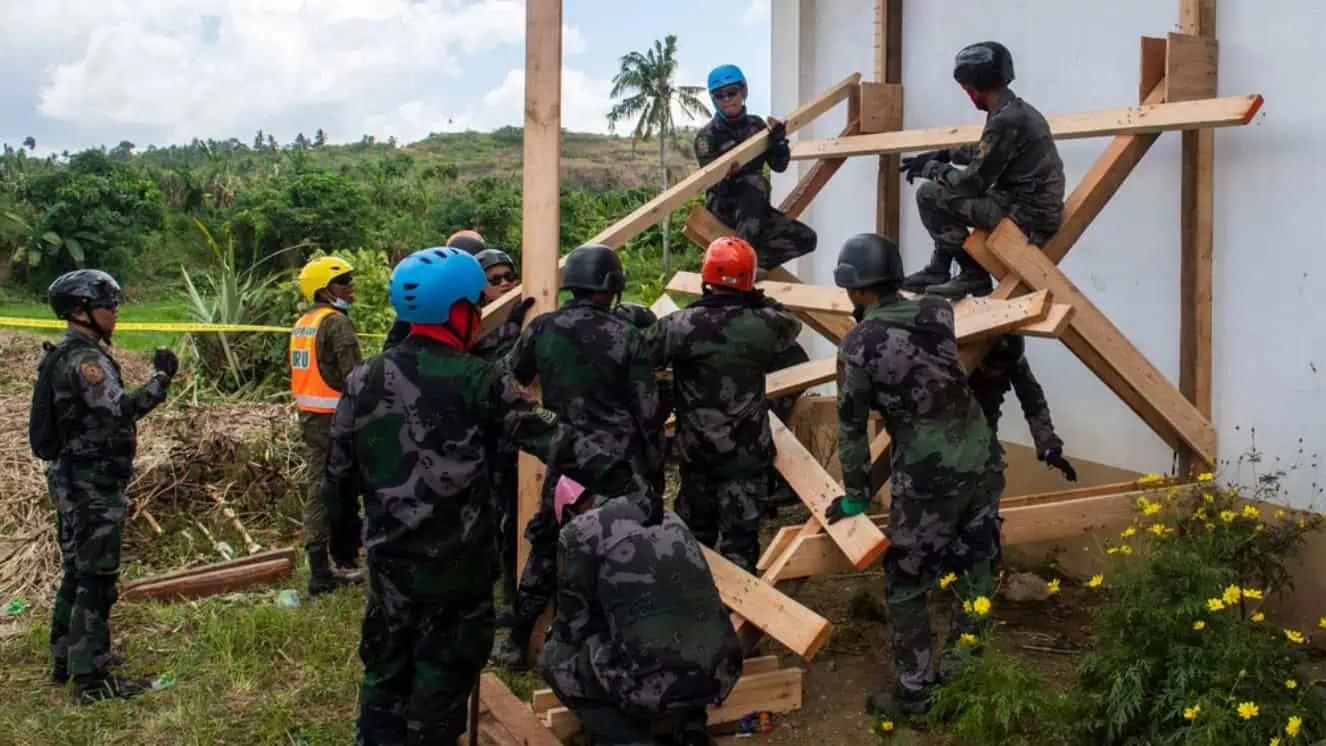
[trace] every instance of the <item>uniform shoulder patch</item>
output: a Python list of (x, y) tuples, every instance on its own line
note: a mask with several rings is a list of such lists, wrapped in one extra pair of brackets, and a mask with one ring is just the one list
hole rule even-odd
[(105, 371), (99, 361), (91, 358), (86, 358), (79, 362), (79, 372), (81, 377), (88, 385), (95, 386), (102, 384), (105, 379)]

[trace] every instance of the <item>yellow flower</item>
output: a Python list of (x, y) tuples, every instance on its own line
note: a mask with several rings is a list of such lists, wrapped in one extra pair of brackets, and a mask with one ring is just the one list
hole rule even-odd
[(1263, 592), (1257, 589), (1243, 588), (1242, 590), (1243, 598), (1251, 600), (1261, 600), (1263, 597)]
[(1207, 600), (1208, 609), (1213, 612), (1217, 612), (1225, 609), (1225, 605), (1221, 599), (1216, 598), (1212, 598)]
[(1129, 555), (1133, 554), (1133, 550), (1132, 546), (1128, 545), (1123, 545), (1125, 546), (1120, 547), (1120, 552), (1125, 555)]
[(977, 616), (985, 616), (989, 614), (991, 609), (991, 602), (986, 596), (979, 596), (972, 602), (972, 611)]
[(1088, 583), (1088, 587), (1092, 588), (1096, 588), (1100, 587), (1103, 583), (1104, 578), (1102, 574), (1097, 574), (1090, 579)]
[(1296, 644), (1302, 644), (1306, 641), (1304, 635), (1296, 630), (1284, 629), (1283, 632), (1288, 640)]
[(1269, 742), (1268, 746), (1280, 746), (1280, 738), (1274, 736)]
[(1291, 737), (1295, 737), (1300, 734), (1302, 723), (1302, 718), (1296, 715), (1290, 717), (1285, 728), (1286, 734)]
[(1149, 473), (1144, 475), (1137, 480), (1137, 484), (1147, 484), (1162, 481), (1162, 477), (1160, 475), (1153, 473)]
[(1282, 509), (1277, 509), (1273, 515), (1274, 519), (1279, 520), (1283, 519), (1286, 515), (1286, 511)]
[(963, 633), (959, 639), (959, 645), (976, 645), (977, 639), (975, 635), (968, 633)]
[(1252, 622), (1257, 623), (1264, 621), (1265, 617), (1265, 613), (1259, 611), (1255, 613), (1250, 617)]
[(1206, 529), (1210, 530), (1214, 528), (1214, 524), (1209, 522), (1208, 522), (1204, 524), (1204, 525)]
[(1198, 509), (1194, 514), (1196, 518), (1204, 520), (1208, 517), (1206, 509), (1204, 507)]
[(939, 587), (942, 589), (946, 589), (957, 580), (957, 576), (953, 573), (950, 572), (939, 580)]
[(1213, 474), (1209, 472), (1205, 472), (1207, 473), (1202, 473), (1197, 476), (1197, 481), (1208, 482), (1213, 480)]
[(1129, 527), (1122, 532), (1121, 535), (1122, 538), (1130, 538), (1136, 534), (1136, 529), (1133, 527)]
[(1148, 530), (1157, 536), (1163, 536), (1165, 532), (1165, 525), (1162, 523), (1155, 523), (1150, 526)]
[(1292, 690), (1297, 688), (1298, 684), (1296, 680), (1292, 679), (1289, 679), (1284, 682), (1284, 686), (1288, 689)]
[(963, 603), (963, 611), (969, 614), (973, 612), (973, 606), (971, 600), (965, 600)]
[(1203, 498), (1204, 502), (1208, 503), (1213, 503), (1215, 499), (1214, 495), (1210, 493), (1204, 493)]
[(1258, 519), (1261, 517), (1261, 513), (1259, 509), (1252, 505), (1245, 505), (1242, 511), (1243, 518)]
[(1060, 592), (1060, 579), (1057, 578), (1050, 581), (1047, 585), (1048, 592), (1052, 595), (1056, 594)]
[(1201, 620), (1193, 622), (1192, 629), (1198, 631), (1203, 630), (1206, 626), (1206, 622)]
[(1121, 550), (1117, 547), (1111, 547), (1107, 549), (1107, 555), (1114, 555), (1116, 554)]
[(1233, 521), (1237, 516), (1236, 512), (1229, 510), (1225, 510), (1220, 512), (1220, 517), (1224, 522), (1229, 523)]
[(1237, 709), (1239, 716), (1246, 720), (1248, 720), (1259, 715), (1259, 710), (1257, 705), (1252, 702), (1239, 703)]
[(1160, 503), (1148, 503), (1144, 509), (1144, 514), (1148, 516), (1159, 513), (1163, 507)]
[(1238, 603), (1242, 596), (1242, 591), (1237, 585), (1231, 585), (1224, 590), (1223, 595), (1223, 600), (1225, 604), (1232, 605)]
[(1319, 620), (1318, 625), (1321, 629), (1326, 629), (1326, 615)]
[(1193, 720), (1199, 715), (1201, 710), (1200, 705), (1196, 705), (1184, 709), (1184, 718), (1189, 721)]
[(890, 720), (884, 720), (879, 723), (879, 730), (884, 733), (888, 733), (894, 731), (894, 723)]

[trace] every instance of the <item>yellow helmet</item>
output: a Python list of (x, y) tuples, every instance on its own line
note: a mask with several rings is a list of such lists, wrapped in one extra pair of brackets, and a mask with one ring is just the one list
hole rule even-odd
[(297, 281), (300, 292), (306, 301), (312, 302), (317, 291), (328, 286), (334, 278), (353, 271), (353, 267), (347, 262), (335, 257), (322, 257), (311, 261), (302, 268)]

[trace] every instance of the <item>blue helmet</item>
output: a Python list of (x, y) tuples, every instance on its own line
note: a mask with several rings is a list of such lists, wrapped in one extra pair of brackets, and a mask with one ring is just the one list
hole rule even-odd
[(740, 84), (745, 88), (746, 80), (740, 68), (734, 65), (726, 64), (714, 68), (709, 74), (707, 88), (710, 93), (712, 102), (717, 110), (719, 105), (712, 95), (714, 91), (729, 85)]
[(483, 288), (487, 282), (485, 273), (474, 256), (461, 249), (446, 247), (432, 247), (415, 252), (401, 261), (392, 272), (388, 289), (390, 301), (399, 320), (412, 323), (437, 324), (448, 321), (452, 306), (462, 299), (475, 304), (479, 302)]

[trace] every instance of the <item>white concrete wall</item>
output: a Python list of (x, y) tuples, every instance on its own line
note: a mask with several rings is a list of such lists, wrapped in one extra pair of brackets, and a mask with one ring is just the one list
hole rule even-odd
[[(1326, 183), (1312, 167), (1326, 149), (1326, 104), (1318, 93), (1320, 29), (1326, 26), (1326, 5), (1300, 0), (1220, 0), (1217, 23), (1220, 51), (1219, 94), (1264, 94), (1263, 113), (1248, 127), (1216, 130), (1214, 364), (1214, 418), (1220, 434), (1221, 459), (1236, 459), (1249, 448), (1254, 427), (1257, 447), (1269, 456), (1305, 462), (1291, 481), (1296, 505), (1312, 503), (1311, 485), (1323, 475), (1309, 464), (1326, 443), (1326, 325), (1320, 310), (1326, 295), (1326, 250), (1319, 239)], [(1136, 104), (1140, 36), (1162, 36), (1177, 29), (1177, 0), (1121, 0), (1108, 4), (1065, 3), (1060, 0), (928, 0), (906, 4), (904, 23), (905, 127), (917, 128), (983, 121), (951, 78), (952, 55), (964, 44), (985, 39), (1002, 40), (1014, 53), (1017, 78), (1012, 88), (1047, 115)], [(1061, 265), (1065, 271), (1170, 380), (1177, 382), (1179, 357), (1179, 134), (1166, 133)], [(774, 0), (773, 24), (774, 106), (780, 115), (853, 71), (873, 78), (873, 3), (869, 0)], [(1140, 471), (1168, 471), (1172, 452), (1076, 358), (1057, 341), (1029, 339), (1029, 357), (1048, 393), (1056, 424), (1069, 453)], [(829, 285), (838, 247), (849, 234), (874, 230), (876, 158), (861, 157), (850, 160), (803, 217), (819, 232), (820, 248), (799, 270), (806, 281)], [(932, 247), (915, 211), (914, 187), (903, 185), (901, 243), (908, 270), (923, 265)], [(1060, 142), (1070, 191), (1105, 146), (1105, 138)], [(1025, 444), (1031, 439), (1010, 395), (1000, 437)], [(843, 106), (800, 136), (829, 138), (843, 125)], [(785, 191), (796, 178), (793, 167), (775, 187)], [(817, 354), (831, 354), (832, 348), (817, 338)]]

